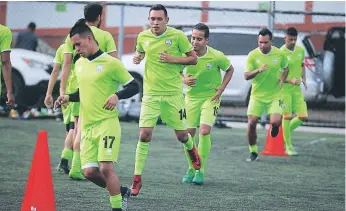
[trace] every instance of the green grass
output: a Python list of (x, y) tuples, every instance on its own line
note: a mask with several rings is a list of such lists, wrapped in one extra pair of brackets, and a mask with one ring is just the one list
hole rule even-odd
[[(154, 133), (142, 179), (143, 185), (140, 195), (130, 200), (129, 210), (184, 210), (188, 211), (197, 210), (313, 210), (322, 210), (331, 211), (344, 210), (345, 188), (344, 182), (345, 176), (345, 137), (341, 135), (308, 133), (295, 132), (293, 136), (293, 142), (300, 155), (296, 157), (267, 157), (261, 156), (261, 161), (249, 163), (244, 160), (249, 156), (246, 142), (245, 129), (213, 129), (212, 140), (212, 150), (208, 162), (206, 179), (204, 186), (199, 186), (181, 183), (182, 177), (187, 169), (187, 163), (181, 144), (176, 140), (173, 130), (163, 126), (157, 126)], [(106, 191), (87, 181), (72, 181), (64, 174), (56, 172), (55, 168), (58, 163), (63, 145), (64, 135), (64, 126), (60, 123), (50, 120), (36, 120), (24, 121), (1, 118), (0, 133), (1, 137), (0, 160), (0, 165), (3, 169), (0, 178), (0, 198), (1, 210), (12, 211), (20, 210), (37, 136), (38, 130), (43, 129), (48, 130), (50, 152), (57, 211), (109, 211), (109, 200)], [(116, 169), (122, 184), (130, 186), (134, 168), (135, 152), (139, 132), (137, 123), (122, 123), (122, 141), (119, 158), (119, 163)], [(260, 151), (264, 148), (265, 131), (259, 129), (258, 140)]]

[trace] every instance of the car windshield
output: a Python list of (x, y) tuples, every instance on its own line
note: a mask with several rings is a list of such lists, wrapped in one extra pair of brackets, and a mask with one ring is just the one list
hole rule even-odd
[[(223, 52), (226, 55), (247, 55), (249, 52), (258, 47), (257, 40), (257, 35), (250, 34), (230, 33), (210, 33), (209, 37), (209, 41), (208, 45), (218, 50)], [(274, 46), (281, 47), (284, 43), (284, 39), (282, 38), (274, 38), (273, 43)], [(191, 35), (188, 36), (188, 37), (190, 41)]]

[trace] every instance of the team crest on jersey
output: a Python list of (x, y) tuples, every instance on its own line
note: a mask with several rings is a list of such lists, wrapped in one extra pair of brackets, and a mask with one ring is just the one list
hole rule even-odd
[(76, 71), (79, 72), (83, 71), (82, 70), (82, 66), (79, 66)]
[(96, 67), (96, 71), (99, 72), (101, 72), (103, 69), (103, 65), (97, 65)]
[(207, 69), (210, 70), (212, 69), (212, 64), (211, 63), (207, 63), (206, 66)]
[(172, 44), (172, 40), (171, 39), (167, 39), (166, 41), (165, 39), (165, 43), (167, 47), (170, 47)]
[(300, 54), (299, 52), (298, 57), (301, 58), (302, 56), (301, 52)]
[(257, 58), (256, 63), (259, 64), (260, 62), (259, 58), (258, 60)]
[(144, 44), (145, 46), (149, 46), (149, 42), (145, 42)]
[(278, 61), (275, 57), (272, 61), (275, 63), (279, 62)]
[(291, 60), (291, 56), (288, 56), (287, 59), (290, 60)]

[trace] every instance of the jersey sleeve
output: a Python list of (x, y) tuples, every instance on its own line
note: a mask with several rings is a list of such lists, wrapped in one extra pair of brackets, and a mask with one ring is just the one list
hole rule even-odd
[(218, 66), (219, 66), (221, 70), (226, 71), (230, 68), (231, 64), (230, 60), (222, 53), (220, 53), (218, 61)]
[(67, 53), (71, 53), (72, 55), (74, 50), (71, 42), (70, 36), (68, 35), (65, 41), (65, 45), (64, 54)]
[(288, 67), (288, 62), (287, 55), (286, 57), (284, 53), (280, 51), (281, 57), (282, 58), (281, 63), (281, 68), (285, 68)]
[(106, 32), (105, 42), (106, 44), (106, 53), (109, 53), (117, 51), (116, 45), (113, 37), (111, 34), (112, 33)]
[(5, 31), (4, 29), (3, 35), (0, 39), (0, 52), (9, 51), (11, 50), (12, 36), (11, 30), (7, 28), (6, 29)]
[(144, 53), (144, 50), (141, 44), (141, 34), (139, 34), (137, 38), (136, 47), (136, 51)]
[(185, 53), (189, 52), (193, 50), (192, 46), (187, 37), (183, 32), (179, 32), (178, 37), (178, 46), (179, 48), (181, 53)]
[(247, 57), (246, 66), (245, 72), (249, 72), (254, 71), (256, 67), (255, 66), (254, 61), (255, 63), (255, 60), (252, 53), (250, 52)]
[(122, 84), (125, 85), (126, 85), (132, 81), (133, 80), (134, 80), (132, 76), (127, 70), (123, 64), (118, 60), (116, 60), (114, 66), (113, 64), (114, 69), (112, 71), (113, 76), (113, 80), (117, 81)]
[(53, 63), (55, 63), (62, 64), (63, 58), (63, 51), (65, 46), (61, 45), (57, 50), (56, 53)]

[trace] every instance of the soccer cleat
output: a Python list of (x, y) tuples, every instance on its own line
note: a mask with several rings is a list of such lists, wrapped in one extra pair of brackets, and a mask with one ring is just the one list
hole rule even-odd
[(79, 171), (74, 171), (72, 168), (69, 173), (69, 177), (73, 180), (84, 180), (86, 179), (83, 174)]
[(298, 154), (293, 147), (294, 146), (289, 146), (291, 147), (286, 147), (286, 150), (285, 150), (288, 155), (293, 156), (297, 156)]
[(203, 184), (204, 180), (204, 173), (203, 173), (198, 170), (198, 172), (197, 170), (193, 179), (193, 183), (200, 185)]
[(196, 172), (196, 170), (192, 168), (189, 168), (185, 175), (184, 176), (182, 182), (185, 183), (192, 183), (194, 177)]
[(258, 161), (259, 159), (259, 157), (257, 153), (253, 152), (252, 152), (248, 158), (245, 160), (249, 162), (254, 161)]
[(271, 132), (271, 137), (275, 138), (278, 134), (279, 132), (279, 127), (277, 126), (272, 125)]
[(68, 165), (68, 160), (63, 158), (62, 158), (57, 168), (57, 171), (62, 172), (66, 173), (64, 174), (69, 174), (70, 170), (69, 166)]
[(125, 187), (122, 187), (121, 185), (122, 204), (122, 211), (126, 211), (127, 210), (128, 202), (130, 198), (131, 194), (131, 190), (129, 188)]
[(195, 170), (199, 170), (201, 167), (201, 162), (200, 157), (194, 145), (193, 148), (191, 150), (187, 150), (188, 153), (191, 161)]
[(132, 182), (131, 193), (132, 196), (136, 196), (138, 195), (140, 190), (142, 186), (141, 177), (141, 175), (135, 175), (133, 178)]

